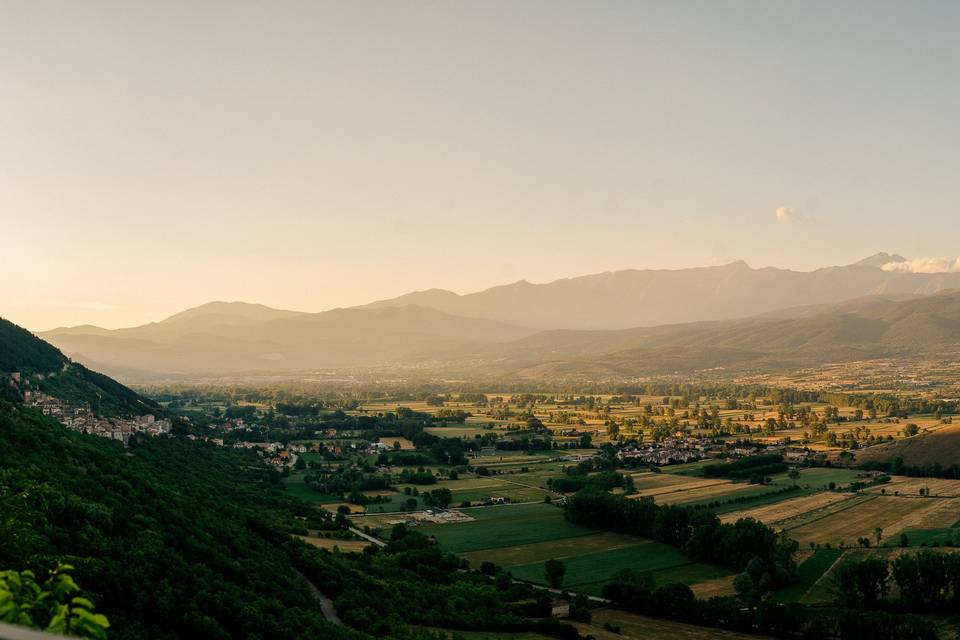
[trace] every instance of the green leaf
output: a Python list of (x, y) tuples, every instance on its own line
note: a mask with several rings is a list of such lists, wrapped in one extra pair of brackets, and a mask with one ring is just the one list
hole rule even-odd
[(67, 629), (69, 612), (69, 608), (65, 605), (59, 605), (54, 616), (51, 619), (46, 628), (46, 630), (56, 633), (65, 633)]

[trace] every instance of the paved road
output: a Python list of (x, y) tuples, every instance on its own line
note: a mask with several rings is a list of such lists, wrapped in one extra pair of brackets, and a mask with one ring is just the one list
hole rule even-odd
[(376, 545), (381, 547), (386, 546), (386, 542), (367, 534), (360, 530), (354, 527), (350, 527), (349, 530), (353, 533), (366, 540)]

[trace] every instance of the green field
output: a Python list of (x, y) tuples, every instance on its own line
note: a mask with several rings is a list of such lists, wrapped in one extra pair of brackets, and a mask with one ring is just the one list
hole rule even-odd
[(825, 549), (817, 551), (798, 566), (795, 579), (791, 584), (773, 595), (773, 600), (779, 602), (796, 602), (800, 600), (844, 552), (839, 549)]
[[(564, 585), (570, 587), (604, 582), (619, 570), (629, 568), (644, 572), (649, 572), (691, 564), (689, 559), (673, 547), (657, 542), (641, 542), (632, 546), (560, 558), (566, 566)], [(507, 567), (516, 578), (544, 584), (544, 566), (542, 562)]]
[[(929, 546), (935, 543), (939, 546), (951, 546), (960, 545), (960, 529), (955, 527), (951, 528), (929, 529), (908, 529), (901, 532), (906, 535), (908, 540), (908, 546), (915, 547), (924, 545)], [(885, 541), (885, 546), (899, 546), (900, 534), (897, 535)]]
[(823, 569), (822, 579), (813, 582), (810, 588), (800, 596), (800, 602), (804, 604), (826, 604), (835, 601), (835, 586), (833, 577), (837, 568), (846, 562), (853, 560), (861, 560), (873, 555), (884, 557), (889, 557), (891, 549), (876, 548), (874, 549), (848, 549), (842, 551), (835, 561)]
[(387, 513), (407, 511), (406, 501), (413, 498), (417, 503), (416, 509), (424, 508), (421, 498), (400, 493), (395, 495), (387, 496), (388, 501), (379, 503), (370, 503), (366, 505), (366, 513)]
[(683, 583), (691, 586), (699, 583), (732, 575), (731, 570), (711, 565), (696, 563), (690, 563), (651, 572), (650, 575), (656, 587), (674, 583)]
[(336, 502), (340, 500), (337, 496), (323, 494), (313, 490), (301, 480), (292, 477), (284, 481), (287, 493), (310, 503), (321, 503)]
[(418, 529), (425, 534), (435, 536), (444, 550), (458, 553), (492, 548), (507, 547), (592, 534), (597, 532), (567, 522), (562, 509), (546, 504), (480, 507), (463, 511), (474, 518), (474, 522), (425, 526)]
[(454, 491), (451, 505), (459, 505), (462, 501), (481, 502), (493, 497), (504, 497), (515, 503), (537, 501), (542, 501), (548, 492), (540, 489), (502, 483), (499, 487), (483, 490)]
[(698, 475), (702, 467), (712, 464), (714, 464), (718, 461), (714, 459), (706, 459), (695, 462), (673, 465), (667, 465), (660, 468), (663, 473), (686, 475)]

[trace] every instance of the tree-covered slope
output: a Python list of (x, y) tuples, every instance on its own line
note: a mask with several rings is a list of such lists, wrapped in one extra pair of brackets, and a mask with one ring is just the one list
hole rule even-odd
[(265, 468), (251, 452), (217, 448), (179, 438), (141, 439), (127, 451), (117, 442), (70, 432), (35, 411), (0, 401), (0, 556), (0, 568), (32, 569), (40, 576), (62, 561), (76, 566), (75, 577), (111, 622), (111, 639), (176, 638), (330, 638), (354, 636), (325, 622), (304, 580), (295, 573), (285, 552), (261, 534), (296, 524), (291, 514), (307, 508), (269, 487), (278, 474)]
[(45, 373), (59, 371), (67, 360), (60, 351), (56, 348), (6, 319), (0, 318), (0, 372), (36, 372)]
[(0, 317), (0, 373), (19, 373), (22, 377), (22, 386), (33, 388), (78, 406), (88, 405), (99, 415), (139, 415), (160, 410), (157, 404), (110, 378), (71, 361), (58, 349), (24, 329)]

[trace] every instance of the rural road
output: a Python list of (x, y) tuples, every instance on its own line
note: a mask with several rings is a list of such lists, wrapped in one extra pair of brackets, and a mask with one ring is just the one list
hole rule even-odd
[(386, 546), (385, 542), (368, 534), (354, 527), (350, 527), (349, 530), (356, 535), (376, 545), (381, 547)]
[(336, 609), (332, 600), (326, 596), (308, 579), (304, 575), (298, 571), (297, 573), (305, 580), (314, 598), (319, 604), (324, 618), (330, 623), (338, 625), (345, 625), (338, 615)]

